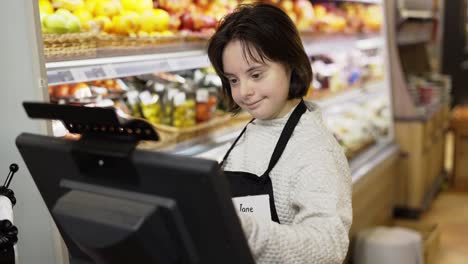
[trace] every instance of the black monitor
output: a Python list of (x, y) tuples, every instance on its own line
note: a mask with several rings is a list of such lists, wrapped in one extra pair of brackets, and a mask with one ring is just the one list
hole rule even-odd
[(217, 163), (213, 161), (175, 155), (159, 152), (136, 149), (134, 140), (87, 136), (78, 141), (74, 141), (61, 138), (23, 133), (17, 137), (16, 144), (38, 188), (68, 247), (72, 263), (183, 263), (224, 264), (255, 263), (252, 256), (231, 199), (228, 184)]

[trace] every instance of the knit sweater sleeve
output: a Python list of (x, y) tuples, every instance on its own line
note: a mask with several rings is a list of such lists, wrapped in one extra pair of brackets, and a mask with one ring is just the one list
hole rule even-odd
[(298, 181), (293, 185), (291, 201), (295, 214), (292, 224), (285, 225), (269, 221), (263, 222), (252, 217), (240, 215), (242, 225), (250, 247), (258, 263), (283, 263), (294, 264), (317, 263), (342, 263), (346, 256), (349, 242), (348, 233), (352, 220), (351, 197), (351, 179), (348, 165), (344, 155), (334, 148), (328, 150), (318, 150), (308, 165), (298, 170)]

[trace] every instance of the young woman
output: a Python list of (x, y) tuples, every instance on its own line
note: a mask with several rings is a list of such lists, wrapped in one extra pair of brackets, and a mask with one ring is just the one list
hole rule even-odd
[(248, 111), (254, 118), (243, 130), (224, 157), (222, 166), (229, 180), (233, 197), (253, 198), (257, 195), (266, 195), (271, 219), (260, 218), (250, 214), (239, 213), (243, 228), (257, 263), (279, 263), (283, 264), (302, 263), (342, 263), (346, 256), (349, 242), (348, 233), (352, 220), (351, 193), (351, 180), (348, 163), (340, 146), (324, 125), (319, 111), (315, 105), (302, 99), (311, 83), (312, 70), (295, 25), (281, 9), (266, 4), (242, 5), (223, 19), (208, 45), (208, 54), (211, 62), (222, 81), (224, 94), (231, 111), (235, 112), (241, 109)]

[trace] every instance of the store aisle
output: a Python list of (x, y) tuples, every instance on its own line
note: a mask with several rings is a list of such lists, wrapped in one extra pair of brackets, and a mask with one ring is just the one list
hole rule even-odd
[(438, 223), (441, 233), (440, 247), (438, 257), (434, 263), (441, 264), (468, 264), (468, 191), (447, 190), (440, 193), (432, 205), (431, 209), (421, 217), (421, 222), (430, 223)]

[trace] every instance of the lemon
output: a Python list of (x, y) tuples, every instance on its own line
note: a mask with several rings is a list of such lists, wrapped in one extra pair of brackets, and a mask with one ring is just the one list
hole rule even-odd
[(76, 10), (84, 7), (84, 1), (82, 0), (53, 0), (52, 3), (52, 5), (56, 8), (63, 8), (71, 11), (75, 11)]
[(143, 12), (141, 16), (141, 31), (143, 31), (149, 33), (155, 31), (156, 31), (156, 29), (158, 21), (156, 16), (151, 10), (149, 11)]
[(40, 13), (47, 14), (52, 14), (54, 11), (54, 9), (52, 5), (49, 0), (40, 0), (38, 4), (39, 4), (39, 7)]
[(157, 19), (156, 30), (159, 31), (164, 31), (168, 29), (170, 18), (170, 16), (168, 12), (162, 9), (154, 9), (153, 12)]
[(113, 24), (110, 18), (106, 16), (98, 16), (93, 19), (93, 20), (97, 25), (100, 31), (103, 32), (108, 32), (108, 33), (112, 30), (113, 26)]
[(98, 1), (95, 6), (94, 9), (94, 14), (96, 17), (99, 16), (108, 16), (110, 19), (114, 16), (119, 15), (121, 12), (121, 6), (119, 2), (112, 1), (106, 0), (108, 1)]
[(90, 12), (86, 9), (82, 8), (82, 9), (75, 10), (73, 13), (79, 20), (84, 30), (88, 31), (90, 28), (90, 21), (92, 21), (93, 17), (91, 12)]
[(138, 32), (140, 26), (140, 22), (138, 14), (131, 13), (127, 13), (124, 15), (113, 16), (112, 20), (113, 32), (119, 34), (125, 35), (136, 36), (136, 32)]

